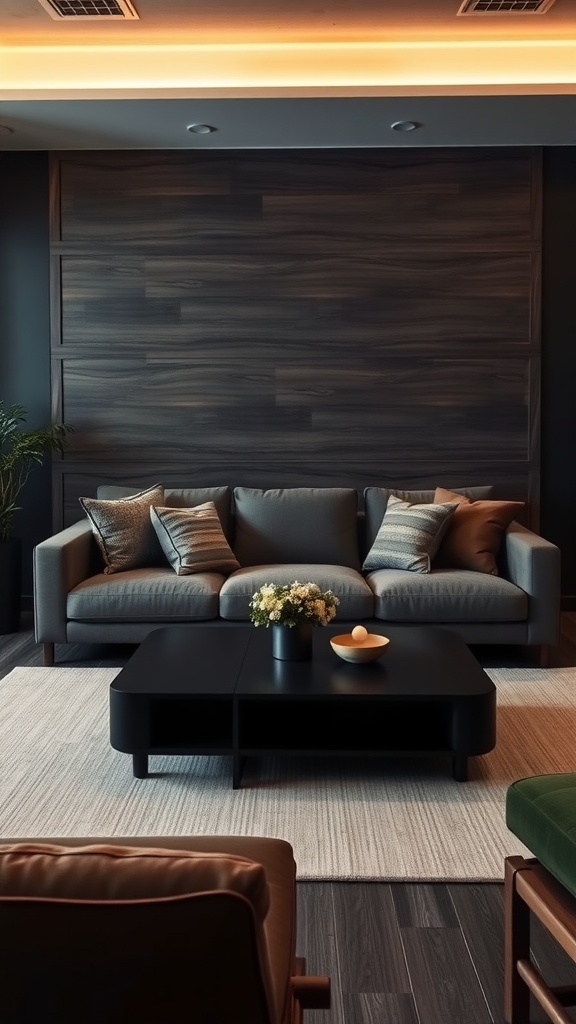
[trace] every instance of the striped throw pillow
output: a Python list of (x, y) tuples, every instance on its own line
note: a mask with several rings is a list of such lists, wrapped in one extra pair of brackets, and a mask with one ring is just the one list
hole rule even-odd
[(228, 575), (240, 566), (224, 535), (216, 507), (212, 500), (191, 508), (151, 507), (150, 517), (162, 548), (172, 567), (179, 576), (210, 571), (215, 571)]
[(363, 570), (368, 571), (386, 568), (402, 569), (420, 573), (429, 573), (432, 559), (436, 553), (456, 507), (456, 503), (429, 504), (411, 504), (392, 495), (388, 499), (386, 510), (377, 535), (363, 565)]

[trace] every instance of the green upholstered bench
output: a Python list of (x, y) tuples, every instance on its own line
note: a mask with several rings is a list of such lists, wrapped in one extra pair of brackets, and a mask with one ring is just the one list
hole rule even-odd
[(534, 860), (519, 856), (508, 857), (505, 862), (505, 1020), (511, 1024), (529, 1024), (529, 996), (531, 991), (551, 1020), (559, 1024), (571, 1024), (573, 1018), (568, 1016), (563, 1007), (576, 1004), (576, 986), (549, 986), (530, 960), (530, 913), (534, 914), (575, 963), (576, 961), (576, 773), (537, 776), (516, 781), (508, 788), (506, 800), (506, 825), (534, 855)]

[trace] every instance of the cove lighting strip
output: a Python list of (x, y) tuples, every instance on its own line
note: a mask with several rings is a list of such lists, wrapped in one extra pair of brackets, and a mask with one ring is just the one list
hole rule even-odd
[(503, 91), (525, 90), (529, 87), (576, 92), (576, 40), (425, 43), (236, 44), (189, 46), (154, 46), (0, 47), (0, 99), (101, 97), (189, 90), (202, 91), (204, 95), (278, 94), (280, 90), (291, 96), (322, 90), (346, 92), (351, 89), (367, 89), (379, 94), (412, 87), (425, 92), (501, 87)]

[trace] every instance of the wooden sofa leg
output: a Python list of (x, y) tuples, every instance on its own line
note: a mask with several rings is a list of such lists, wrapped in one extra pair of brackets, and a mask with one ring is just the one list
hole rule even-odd
[(546, 668), (550, 667), (551, 661), (551, 645), (540, 645), (539, 650), (539, 663), (541, 668)]
[(55, 645), (52, 643), (43, 643), (43, 663), (45, 667), (50, 667), (54, 666), (55, 662)]
[(517, 893), (516, 884), (516, 874), (526, 863), (520, 855), (505, 859), (504, 913), (505, 921), (504, 954), (504, 1018), (507, 1024), (529, 1024), (530, 1010), (530, 991), (518, 972), (517, 965), (519, 960), (530, 960), (530, 909)]

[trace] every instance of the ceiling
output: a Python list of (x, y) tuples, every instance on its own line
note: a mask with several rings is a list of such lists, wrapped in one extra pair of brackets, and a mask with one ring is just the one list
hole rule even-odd
[[(70, 18), (55, 22), (37, 0), (0, 0), (0, 150), (154, 148), (254, 148), (323, 146), (576, 145), (576, 0), (556, 0), (544, 14), (496, 14), (458, 17), (459, 0), (187, 0), (132, 0), (140, 20), (113, 21)], [(217, 129), (208, 135), (190, 134), (186, 125), (201, 122)], [(392, 123), (407, 120), (417, 123), (412, 132), (394, 132)]]

